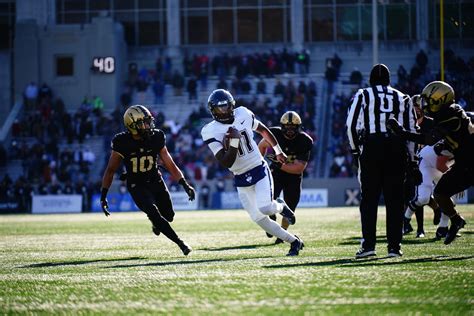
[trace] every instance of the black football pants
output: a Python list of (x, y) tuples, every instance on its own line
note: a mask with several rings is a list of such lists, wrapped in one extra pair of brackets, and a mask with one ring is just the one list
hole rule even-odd
[(182, 242), (181, 241), (169, 223), (173, 221), (175, 213), (173, 207), (170, 194), (162, 178), (160, 178), (143, 183), (127, 184), (128, 189), (134, 201), (139, 209), (146, 213), (149, 219), (155, 227), (159, 229), (165, 236), (176, 243)]
[(295, 211), (300, 199), (302, 186), (302, 178), (303, 177), (284, 173), (278, 170), (272, 170), (272, 174), (274, 185), (274, 198), (276, 199), (280, 194), (283, 190), (283, 196), (285, 201), (291, 210), (295, 213)]
[(376, 237), (377, 210), (381, 194), (383, 192), (386, 208), (386, 232), (388, 244), (388, 249), (399, 250), (402, 238), (402, 233), (404, 210), (404, 183), (407, 161), (407, 153), (405, 144), (400, 138), (384, 134), (378, 135), (369, 135), (364, 144), (359, 163), (359, 179), (361, 187), (361, 200), (360, 209), (363, 241), (361, 246), (366, 249), (375, 249)]

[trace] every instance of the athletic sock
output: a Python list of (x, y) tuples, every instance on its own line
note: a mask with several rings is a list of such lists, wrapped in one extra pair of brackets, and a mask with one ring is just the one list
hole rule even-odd
[(255, 222), (261, 227), (268, 233), (279, 238), (284, 241), (290, 243), (296, 240), (296, 237), (285, 230), (277, 223), (276, 222), (271, 220), (266, 216), (259, 221)]

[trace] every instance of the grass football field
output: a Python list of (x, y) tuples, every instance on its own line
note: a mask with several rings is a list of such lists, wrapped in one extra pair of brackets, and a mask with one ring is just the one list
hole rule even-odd
[(173, 225), (177, 231), (195, 250), (185, 258), (178, 247), (162, 236), (154, 236), (144, 213), (113, 213), (109, 219), (102, 214), (53, 215), (0, 215), (0, 314), (93, 314), (248, 315), (304, 315), (335, 314), (373, 315), (386, 314), (421, 315), (474, 315), (474, 247), (473, 243), (474, 205), (458, 207), (469, 224), (461, 232), (462, 236), (448, 246), (434, 239), (431, 210), (425, 209), (425, 239), (416, 239), (413, 234), (406, 236), (403, 246), (404, 256), (396, 259), (386, 258), (385, 217), (381, 207), (379, 211), (377, 259), (355, 260), (354, 255), (359, 246), (360, 228), (358, 209), (352, 208), (298, 209), (297, 224), (289, 229), (304, 239), (305, 247), (298, 257), (286, 257), (289, 245), (275, 245), (249, 218), (244, 210), (178, 212)]

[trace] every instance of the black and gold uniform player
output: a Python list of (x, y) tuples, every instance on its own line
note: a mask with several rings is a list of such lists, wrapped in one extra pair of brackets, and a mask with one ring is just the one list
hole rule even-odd
[[(301, 193), (303, 173), (309, 161), (313, 145), (313, 140), (308, 134), (302, 131), (302, 121), (299, 115), (294, 111), (288, 111), (281, 116), (279, 127), (271, 127), (270, 130), (274, 135), (287, 157), (287, 163), (282, 164), (276, 160), (272, 153), (265, 155), (271, 162), (270, 167), (274, 182), (274, 198), (278, 197), (283, 190), (283, 197), (290, 209), (294, 212), (299, 202)], [(262, 139), (258, 145), (260, 153), (264, 155), (271, 146), (269, 143)], [(281, 227), (287, 229), (289, 225), (287, 220), (283, 217)], [(276, 244), (284, 242), (277, 238)], [(272, 219), (277, 220), (274, 215)], [(270, 238), (273, 236), (267, 234)]]
[(141, 105), (133, 105), (127, 109), (124, 115), (124, 123), (128, 131), (116, 134), (112, 141), (112, 150), (107, 167), (102, 179), (101, 204), (104, 214), (109, 217), (108, 204), (106, 196), (114, 175), (123, 162), (126, 169), (127, 188), (139, 209), (146, 213), (153, 226), (153, 232), (158, 236), (161, 232), (180, 247), (184, 255), (188, 255), (192, 250), (185, 242), (181, 240), (170, 225), (175, 215), (170, 194), (158, 168), (158, 159), (160, 158), (163, 165), (171, 174), (172, 178), (176, 180), (181, 184), (191, 200), (195, 199), (195, 191), (185, 180), (181, 171), (176, 165), (168, 151), (165, 142), (165, 134), (160, 129), (155, 129), (153, 116), (147, 108)]
[[(434, 126), (430, 134), (416, 134), (405, 131), (395, 119), (390, 122), (390, 128), (396, 133), (407, 139), (420, 143), (432, 145), (442, 139), (445, 141), (441, 143), (448, 148), (445, 148), (453, 153), (455, 162), (453, 166), (441, 177), (434, 190), (434, 198), (443, 211), (450, 219), (451, 225), (444, 241), (445, 244), (450, 244), (456, 237), (459, 230), (464, 227), (466, 223), (463, 217), (456, 211), (455, 206), (451, 198), (454, 195), (465, 190), (474, 184), (474, 126), (469, 117), (460, 105), (454, 103), (455, 97), (453, 88), (448, 84), (442, 81), (433, 81), (426, 86), (421, 93), (423, 109), (426, 115), (433, 119)], [(438, 151), (443, 150), (438, 148)]]

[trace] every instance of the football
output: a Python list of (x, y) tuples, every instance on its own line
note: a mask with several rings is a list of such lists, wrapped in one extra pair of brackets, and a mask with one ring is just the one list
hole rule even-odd
[(223, 141), (222, 139), (222, 144), (224, 148), (225, 152), (226, 151), (229, 149), (230, 143), (230, 135), (231, 134), (227, 133), (224, 136)]

